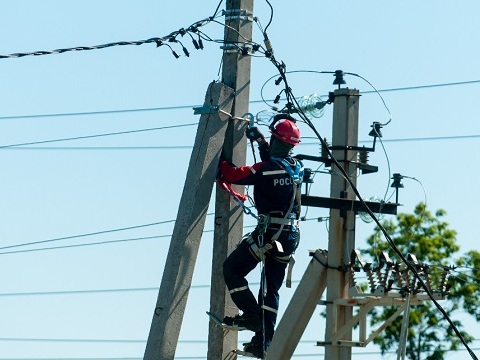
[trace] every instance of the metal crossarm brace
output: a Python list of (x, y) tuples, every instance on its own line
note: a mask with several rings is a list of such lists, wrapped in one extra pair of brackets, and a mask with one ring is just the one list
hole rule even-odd
[[(333, 345), (340, 346), (361, 347), (365, 347), (399, 316), (405, 310), (406, 304), (405, 299), (396, 297), (386, 296), (384, 297), (369, 297), (361, 298), (339, 299), (334, 301), (334, 306), (359, 306), (360, 308), (359, 312), (354, 316), (342, 327), (335, 332), (330, 339), (324, 342), (317, 342), (317, 346)], [(393, 314), (378, 328), (367, 338), (367, 333), (366, 329), (367, 321), (367, 315), (374, 306), (398, 306), (397, 311)], [(359, 337), (358, 341), (342, 340), (342, 337), (357, 324), (359, 324)], [(422, 300), (413, 298), (410, 303), (416, 305), (422, 302), (420, 301)]]

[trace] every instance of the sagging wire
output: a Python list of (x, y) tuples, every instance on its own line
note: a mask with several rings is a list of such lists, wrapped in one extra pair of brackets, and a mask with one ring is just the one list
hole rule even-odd
[(387, 112), (388, 112), (389, 118), (386, 123), (380, 124), (381, 126), (385, 126), (389, 124), (392, 120), (392, 114), (384, 99), (380, 93), (372, 83), (367, 80), (367, 79), (362, 76), (358, 74), (349, 72), (345, 72), (344, 74), (352, 75), (361, 79), (371, 86), (372, 88), (375, 92), (380, 98)]
[[(188, 58), (190, 54), (189, 51), (177, 37), (180, 36), (182, 37), (187, 34), (191, 37), (192, 42), (196, 50), (203, 50), (203, 44), (202, 39), (210, 41), (214, 40), (198, 29), (212, 22), (217, 22), (215, 18), (224, 14), (219, 14), (219, 8), (223, 1), (221, 0), (212, 16), (195, 22), (186, 28), (182, 28), (163, 37), (155, 37), (144, 40), (128, 41), (121, 41), (97, 45), (87, 46), (79, 46), (67, 48), (63, 48), (46, 51), (39, 51), (16, 53), (0, 55), (0, 59), (15, 58), (19, 58), (27, 56), (33, 56), (50, 55), (76, 51), (97, 50), (111, 47), (131, 45), (140, 45), (152, 43), (156, 43), (157, 47), (166, 46), (171, 50), (173, 56), (177, 59), (181, 56), (167, 43), (177, 43), (181, 45), (183, 53)], [(198, 41), (193, 37), (192, 33), (198, 35)]]
[(374, 130), (377, 134), (377, 138), (378, 138), (385, 156), (385, 157), (387, 164), (388, 176), (387, 185), (384, 196), (383, 197), (383, 203), (385, 203), (388, 195), (388, 193), (390, 186), (391, 173), (391, 169), (389, 157), (383, 142), (377, 131), (376, 127), (374, 125), (373, 128), (373, 132)]
[[(480, 284), (480, 278), (476, 277), (477, 276), (467, 274), (464, 272), (456, 270), (458, 268), (465, 268), (469, 270), (473, 273), (476, 269), (474, 269), (470, 267), (463, 266), (459, 266), (451, 270), (453, 272), (459, 273), (457, 274), (459, 275), (454, 275), (454, 277), (464, 281), (467, 282), (469, 282), (467, 280), (469, 279), (473, 281), (473, 285), (477, 285)], [(465, 279), (460, 278), (463, 276)]]
[[(279, 110), (276, 107), (269, 104), (263, 95), (264, 89), (269, 82), (275, 78), (276, 78), (275, 83), (278, 86), (283, 80), (282, 76), (278, 77), (280, 76), (276, 74), (266, 80), (262, 86), (261, 89), (260, 93), (261, 99), (267, 106), (275, 110), (275, 109)], [(296, 70), (286, 71), (285, 69), (285, 74), (304, 73), (326, 74), (333, 74), (336, 72), (330, 71), (326, 71), (304, 70)]]
[[(286, 78), (285, 64), (277, 62), (272, 53), (270, 57), (272, 64), (276, 67), (285, 86), (286, 99), (287, 101), (286, 110), (290, 111), (294, 106), (301, 119), (309, 126), (326, 149), (333, 162), (336, 166), (343, 174), (346, 180), (355, 194), (366, 210), (378, 226), (392, 250), (393, 250), (412, 272), (433, 303), (451, 326), (455, 333), (474, 360), (478, 360), (475, 354), (469, 346), (456, 326), (447, 313), (434, 297), (422, 278), (420, 276), (417, 270), (406, 258), (400, 251), (391, 237), (375, 215), (367, 205), (355, 185), (349, 177), (345, 170), (333, 156), (325, 141), (320, 135), (311, 121), (307, 117), (295, 98)], [(389, 120), (384, 125), (390, 123), (392, 117), (389, 109), (383, 99), (379, 94), (390, 116)], [(357, 76), (368, 82), (367, 80), (357, 74), (348, 73), (352, 75)]]
[[(169, 36), (165, 37), (156, 37), (144, 40), (132, 41), (122, 41), (104, 44), (100, 45), (86, 46), (79, 46), (75, 47), (58, 49), (47, 51), (39, 51), (31, 52), (15, 53), (4, 55), (0, 55), (0, 59), (13, 58), (18, 58), (28, 56), (33, 56), (50, 55), (76, 51), (96, 50), (110, 47), (132, 45), (141, 45), (151, 43), (155, 43), (157, 47), (165, 46), (169, 47), (173, 54), (175, 58), (179, 58), (179, 56), (171, 46), (166, 42), (174, 40), (176, 36), (181, 33), (177, 31), (174, 37)], [(205, 24), (196, 23), (194, 28), (198, 28), (200, 26), (204, 26)], [(183, 29), (184, 31), (189, 32), (188, 27), (187, 30)], [(184, 50), (186, 48), (183, 46)]]
[(425, 203), (424, 211), (422, 215), (422, 219), (425, 215), (425, 213), (427, 206), (427, 194), (425, 189), (421, 181), (414, 177), (406, 176), (407, 175), (402, 175), (403, 178), (410, 179), (416, 181), (421, 187), (423, 191), (424, 197), (424, 205)]
[(216, 8), (214, 14), (210, 17), (213, 18), (217, 17), (218, 13), (219, 13), (219, 9), (221, 5), (223, 2), (223, 0), (220, 0)]
[(169, 220), (165, 221), (162, 221), (151, 223), (119, 228), (99, 231), (81, 234), (61, 237), (50, 239), (17, 244), (9, 245), (4, 246), (0, 247), (0, 250), (10, 249), (19, 247), (35, 245), (54, 242), (73, 239), (75, 238), (86, 237), (110, 233), (123, 231), (136, 229), (154, 226), (172, 222), (176, 220)]
[(271, 9), (271, 15), (270, 20), (265, 29), (264, 30), (262, 26), (259, 19), (255, 16), (254, 20), (263, 36), (264, 36), (264, 40), (265, 48), (261, 47), (264, 51), (264, 56), (268, 58), (272, 55), (273, 55), (273, 49), (272, 47), (266, 31), (267, 29), (270, 25), (272, 21), (273, 17), (273, 9), (268, 1), (266, 2), (270, 5)]
[(265, 35), (266, 33), (268, 28), (271, 24), (273, 20), (274, 12), (273, 6), (271, 4), (269, 0), (265, 0), (269, 7), (270, 7), (271, 13), (269, 21), (263, 32)]
[(362, 76), (358, 74), (349, 72), (345, 72), (344, 74), (351, 75), (357, 77), (361, 79), (371, 86), (374, 91), (380, 98), (385, 108), (388, 113), (389, 117), (388, 121), (384, 123), (374, 123), (372, 126), (372, 131), (376, 139), (377, 137), (384, 153), (387, 164), (387, 171), (388, 173), (386, 190), (383, 196), (383, 200), (380, 205), (380, 210), (382, 207), (382, 205), (386, 203), (389, 189), (391, 183), (390, 181), (392, 177), (391, 172), (390, 160), (384, 144), (382, 140), (382, 136), (380, 132), (381, 128), (389, 124), (392, 120), (392, 116), (391, 112), (384, 99), (380, 93), (372, 83)]

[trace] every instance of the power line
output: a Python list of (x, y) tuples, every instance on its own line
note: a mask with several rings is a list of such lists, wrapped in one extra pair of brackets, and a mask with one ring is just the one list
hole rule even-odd
[(8, 249), (17, 247), (34, 245), (39, 244), (59, 241), (63, 240), (67, 240), (77, 238), (90, 236), (110, 233), (129, 230), (153, 226), (168, 223), (176, 221), (174, 220), (166, 220), (168, 221), (163, 221), (152, 223), (132, 226), (114, 229), (100, 231), (82, 234), (69, 236), (37, 241), (11, 245), (0, 247), (0, 250)]
[[(170, 238), (173, 234), (168, 234), (166, 235), (158, 235), (154, 236), (142, 237), (123, 239), (110, 240), (88, 243), (67, 245), (57, 246), (54, 247), (38, 248), (22, 250), (16, 250), (12, 251), (0, 252), (0, 255), (6, 255), (24, 253), (42, 251), (54, 250), (72, 248), (91, 246), (110, 244), (117, 243), (137, 241), (154, 239), (161, 238)], [(203, 233), (208, 233), (213, 232), (213, 230), (204, 230)], [(48, 240), (53, 241), (64, 240), (64, 238), (59, 239)], [(21, 244), (20, 244), (14, 246), (25, 246), (27, 245)]]
[[(479, 138), (480, 134), (475, 134), (473, 135), (462, 135), (444, 136), (424, 137), (414, 138), (410, 138), (388, 139), (382, 139), (382, 142), (399, 142), (420, 141), (426, 141), (447, 140), (469, 139)], [(365, 141), (359, 141), (362, 142), (367, 142)]]
[[(149, 287), (127, 288), (103, 289), (70, 290), (45, 291), (33, 292), (20, 292), (4, 293), (0, 293), (0, 297), (23, 296), (38, 296), (65, 295), (92, 294), (104, 293), (125, 292), (135, 292), (154, 291), (158, 291), (159, 287)], [(207, 289), (211, 287), (211, 284), (201, 284), (199, 285), (193, 285), (189, 288), (194, 289)], [(250, 285), (254, 286), (258, 286), (261, 284), (257, 282), (250, 282)], [(301, 282), (299, 280), (292, 280), (293, 284)]]
[[(86, 243), (66, 245), (50, 247), (29, 249), (0, 252), (0, 255), (5, 255), (25, 253), (41, 251), (56, 250), (62, 249), (83, 247), (101, 245), (111, 244), (116, 243), (129, 242), (162, 238), (170, 238), (173, 234), (168, 234), (164, 235), (158, 235), (152, 236), (121, 239), (110, 240)], [(66, 238), (62, 238), (58, 239), (46, 240), (48, 241), (56, 241), (63, 240)], [(215, 230), (204, 230), (203, 233), (210, 233)], [(244, 226), (244, 228), (249, 228), (257, 225), (251, 225), (249, 226)], [(84, 235), (74, 236), (69, 238), (80, 237)], [(28, 246), (23, 244), (16, 245), (17, 246)], [(85, 235), (86, 236), (90, 235)]]
[(169, 150), (176, 149), (180, 150), (185, 149), (190, 149), (194, 146), (189, 145), (167, 146), (102, 146), (87, 146), (57, 147), (20, 147), (20, 145), (17, 145), (2, 149), (0, 146), (0, 150), (8, 150), (35, 151), (115, 151), (156, 150)]
[[(50, 358), (50, 360), (116, 360), (142, 360), (142, 357), (126, 357), (118, 358), (120, 357), (110, 358), (106, 357), (100, 358), (88, 357), (90, 358), (73, 358), (63, 357), (61, 358)], [(352, 351), (352, 358), (357, 357), (369, 356), (373, 355), (393, 355), (398, 353), (395, 351), (388, 351), (383, 353), (380, 351), (357, 351), (359, 352)], [(301, 358), (311, 358), (316, 357), (325, 356), (325, 353), (317, 353), (313, 354), (293, 354), (292, 359)], [(200, 360), (207, 359), (207, 356), (175, 356), (175, 359), (180, 360)], [(45, 358), (0, 358), (0, 360), (45, 360)], [(447, 353), (452, 353), (466, 351), (465, 349), (445, 349), (444, 351)], [(470, 350), (480, 350), (480, 348), (474, 348)]]
[[(19, 144), (15, 144), (3, 146), (0, 146), (0, 150), (43, 151), (113, 151), (144, 150), (157, 150), (192, 149), (192, 145), (157, 146), (94, 146), (90, 147), (86, 146), (58, 147), (29, 147), (21, 143)], [(387, 139), (382, 139), (383, 143), (392, 142), (404, 142), (427, 141), (459, 140), (468, 139), (476, 139), (480, 138), (480, 134), (475, 134), (471, 135), (463, 135), (441, 136), (429, 137), (409, 138)], [(151, 129), (144, 129), (142, 130), (136, 130), (117, 133), (100, 134), (84, 137), (82, 138), (92, 137), (109, 136), (132, 132), (147, 131)], [(78, 139), (79, 138), (71, 138), (67, 139), (60, 139), (35, 142), (36, 144), (73, 140)], [(199, 123), (193, 123), (189, 124), (179, 125), (164, 128), (170, 128), (196, 125)], [(302, 143), (302, 146), (318, 146), (319, 142), (313, 143)], [(370, 143), (370, 140), (362, 140), (358, 143)], [(151, 130), (161, 130), (162, 128), (155, 128)]]
[(0, 293), (0, 297), (7, 297), (30, 296), (41, 296), (64, 295), (72, 295), (93, 294), (106, 293), (129, 292), (137, 292), (154, 291), (158, 291), (158, 287), (144, 287), (142, 288), (133, 288), (101, 289), (79, 290), (52, 291), (27, 292), (9, 293)]
[[(417, 90), (431, 88), (443, 87), (468, 85), (480, 83), (480, 80), (471, 80), (469, 81), (463, 81), (457, 82), (443, 83), (435, 84), (421, 85), (405, 87), (402, 87), (386, 89), (378, 90), (378, 92), (391, 92), (400, 91)], [(377, 91), (365, 91), (361, 93), (364, 94), (377, 93)]]
[(57, 113), (49, 114), (18, 115), (12, 116), (1, 116), (0, 120), (29, 119), (30, 118), (55, 117), (83, 116), (92, 115), (101, 115), (114, 114), (136, 112), (164, 111), (169, 110), (177, 110), (191, 108), (198, 106), (199, 105), (182, 105), (180, 106), (159, 107), (147, 108), (126, 109), (114, 110), (95, 111), (83, 112)]
[(163, 146), (90, 146), (92, 147), (86, 146), (58, 147), (20, 147), (20, 145), (16, 145), (2, 149), (0, 146), (0, 150), (8, 150), (35, 151), (96, 151), (110, 151), (151, 150), (171, 150), (176, 149), (180, 150), (185, 149), (191, 149), (194, 147), (191, 145)]
[[(1, 116), (0, 120), (29, 119), (27, 118), (55, 117), (84, 116), (91, 115), (100, 115), (124, 113), (135, 112), (165, 111), (170, 110), (191, 109), (201, 105), (195, 104), (190, 105), (185, 105), (161, 107), (141, 108), (129, 109), (109, 110), (97, 111), (77, 112), (61, 113), (41, 114), (23, 115)], [(377, 92), (386, 92), (407, 91), (441, 87), (458, 86), (475, 84), (480, 83), (480, 80), (472, 80), (470, 81), (456, 82), (446, 83), (432, 84), (413, 86), (381, 89)], [(264, 100), (251, 100), (249, 104), (263, 103)], [(376, 94), (376, 91), (365, 91), (361, 94)], [(265, 100), (268, 101), (274, 101), (272, 100)]]
[[(155, 236), (141, 237), (125, 239), (120, 239), (103, 241), (88, 243), (67, 245), (51, 247), (30, 249), (9, 251), (4, 252), (0, 252), (0, 255), (4, 255), (24, 253), (42, 251), (55, 250), (71, 248), (91, 246), (102, 245), (116, 243), (137, 241), (154, 239), (163, 238), (168, 238), (173, 235), (169, 234), (167, 235), (159, 235)], [(24, 246), (19, 244), (18, 246)]]
[[(0, 336), (0, 341), (25, 342), (75, 342), (110, 343), (145, 343), (146, 340), (140, 339), (90, 339), (68, 338), (1, 338)], [(179, 339), (177, 343), (196, 344), (204, 344), (209, 342), (206, 340), (183, 340)], [(299, 343), (316, 344), (318, 340), (300, 340)], [(381, 352), (362, 352), (362, 354), (378, 354)], [(249, 341), (247, 340), (238, 340), (239, 343)], [(479, 341), (479, 339), (475, 339), (472, 341)]]
[[(19, 250), (0, 252), (0, 255), (6, 255), (40, 251), (55, 250), (61, 249), (82, 247), (117, 243), (137, 241), (171, 237), (173, 234), (167, 234), (163, 235), (159, 235), (121, 239), (109, 240), (94, 242), (77, 244), (73, 244), (50, 247)], [(32, 242), (16, 244), (3, 247), (0, 247), (0, 250), (11, 248), (34, 245), (38, 244), (58, 241), (103, 234), (128, 230), (129, 230), (174, 222), (177, 220), (168, 220), (160, 222), (117, 229), (106, 230), (90, 233), (57, 238)], [(244, 229), (254, 227), (257, 225), (245, 225)], [(215, 230), (203, 230), (203, 233), (210, 233)], [(207, 216), (215, 214), (213, 213), (208, 213)]]
[[(0, 336), (0, 341), (25, 342), (64, 342), (97, 343), (145, 343), (147, 340), (137, 339), (89, 339), (67, 338), (1, 338)], [(178, 343), (194, 344), (204, 344), (208, 342), (207, 340), (183, 340), (179, 339)], [(316, 343), (316, 340), (300, 340), (299, 343)], [(239, 342), (245, 342), (249, 340), (239, 340)]]
[(189, 58), (189, 52), (180, 40), (176, 39), (179, 37), (182, 38), (186, 35), (189, 35), (196, 50), (203, 49), (203, 45), (202, 40), (212, 41), (210, 37), (204, 35), (199, 29), (211, 22), (215, 22), (215, 15), (195, 22), (186, 28), (182, 28), (163, 37), (155, 37), (143, 40), (131, 41), (121, 41), (89, 46), (80, 46), (43, 51), (15, 53), (4, 55), (0, 55), (0, 59), (6, 59), (19, 58), (29, 56), (36, 56), (51, 55), (69, 52), (77, 52), (82, 51), (103, 49), (111, 47), (126, 46), (137, 46), (146, 44), (155, 43), (157, 47), (166, 46), (171, 50), (174, 57), (178, 58), (180, 57), (171, 46), (174, 44), (178, 44), (180, 45), (185, 56)]
[[(90, 343), (145, 343), (145, 340), (123, 339), (79, 339), (57, 338), (0, 338), (0, 341), (9, 342), (67, 342)], [(179, 343), (196, 343), (201, 341), (196, 341), (179, 341)]]
[(199, 123), (188, 123), (190, 124), (173, 125), (154, 128), (149, 128), (132, 130), (117, 132), (90, 135), (66, 138), (47, 140), (31, 142), (21, 143), (6, 145), (0, 145), (0, 149), (15, 147), (30, 145), (35, 145), (48, 143), (77, 140), (93, 138), (104, 137), (108, 136), (129, 134), (134, 133), (154, 131), (183, 127), (192, 126)]

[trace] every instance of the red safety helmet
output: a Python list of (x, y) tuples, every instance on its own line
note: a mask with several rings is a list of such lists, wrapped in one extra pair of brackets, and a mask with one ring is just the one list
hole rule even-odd
[(271, 135), (285, 142), (294, 146), (298, 145), (300, 141), (300, 131), (295, 122), (287, 119), (277, 123), (271, 131)]

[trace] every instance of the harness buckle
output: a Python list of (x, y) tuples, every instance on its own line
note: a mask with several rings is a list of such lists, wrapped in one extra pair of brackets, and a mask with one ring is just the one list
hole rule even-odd
[(259, 233), (259, 234), (263, 236), (267, 229), (270, 224), (270, 215), (260, 214), (257, 219), (258, 220), (257, 225)]

